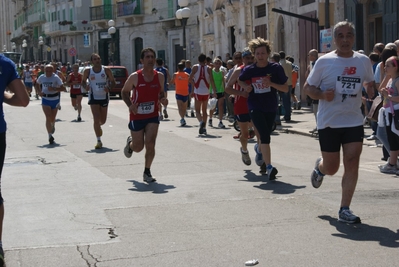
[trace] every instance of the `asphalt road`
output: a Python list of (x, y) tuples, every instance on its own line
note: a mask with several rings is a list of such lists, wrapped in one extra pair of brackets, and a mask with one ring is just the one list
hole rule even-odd
[[(351, 208), (363, 220), (361, 225), (349, 225), (337, 222), (340, 197), (340, 184), (343, 168), (333, 177), (326, 177), (321, 188), (315, 189), (311, 186), (309, 177), (315, 161), (320, 153), (317, 139), (306, 134), (314, 123), (312, 115), (307, 108), (294, 112), (292, 124), (284, 124), (275, 131), (272, 137), (272, 161), (279, 171), (277, 181), (270, 182), (258, 173), (259, 167), (254, 164), (246, 167), (241, 161), (238, 141), (231, 137), (237, 133), (231, 126), (226, 129), (208, 128), (208, 137), (199, 137), (197, 119), (187, 118), (187, 127), (180, 127), (175, 103), (171, 91), (169, 112), (170, 118), (161, 122), (156, 147), (156, 155), (151, 171), (159, 182), (149, 185), (143, 183), (144, 153), (134, 153), (131, 159), (124, 158), (123, 149), (129, 132), (127, 108), (120, 99), (111, 99), (107, 123), (103, 127), (103, 149), (95, 150), (96, 139), (93, 131), (91, 114), (85, 97), (82, 122), (76, 122), (76, 114), (70, 104), (68, 94), (62, 95), (62, 109), (58, 114), (55, 136), (56, 145), (48, 145), (44, 116), (38, 100), (32, 100), (27, 108), (5, 107), (5, 116), (8, 123), (6, 159), (2, 177), (2, 188), (6, 210), (3, 238), (7, 267), (49, 267), (60, 266), (64, 267), (181, 266), (243, 266), (247, 260), (259, 259), (259, 266), (399, 266), (399, 177), (381, 174), (377, 167), (380, 162), (381, 150), (372, 142), (365, 142), (361, 159), (360, 177)], [(249, 150), (252, 160), (254, 140), (250, 140)]]

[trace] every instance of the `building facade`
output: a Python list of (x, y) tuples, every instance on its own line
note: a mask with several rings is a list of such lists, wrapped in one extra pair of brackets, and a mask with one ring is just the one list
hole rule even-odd
[[(140, 53), (143, 47), (154, 47), (158, 57), (163, 58), (167, 66), (174, 72), (179, 61), (185, 58), (196, 62), (197, 57), (201, 52), (211, 57), (221, 56), (224, 60), (226, 53), (232, 54), (243, 49), (252, 38), (260, 37), (270, 40), (273, 52), (283, 50), (294, 58), (301, 71), (300, 84), (304, 82), (304, 73), (308, 64), (307, 55), (308, 51), (313, 48), (321, 51), (332, 50), (335, 44), (319, 44), (322, 39), (320, 30), (330, 28), (337, 22), (346, 19), (355, 23), (357, 30), (356, 49), (362, 49), (367, 53), (371, 52), (374, 43), (380, 42), (387, 43), (398, 39), (399, 34), (397, 25), (399, 1), (395, 0), (268, 0), (185, 0), (190, 13), (186, 21), (176, 18), (176, 11), (181, 8), (178, 0), (11, 0), (0, 0), (1, 14), (1, 25), (0, 40), (6, 50), (11, 50), (11, 43), (16, 42), (16, 50), (23, 52), (25, 60), (54, 60), (64, 62), (88, 61), (93, 52), (100, 54), (104, 64), (118, 64), (126, 66), (130, 72), (135, 71), (140, 63)], [(111, 19), (114, 23), (115, 33), (109, 33)], [(39, 44), (40, 35), (44, 40), (43, 44)], [(25, 39), (27, 47), (21, 47)]]

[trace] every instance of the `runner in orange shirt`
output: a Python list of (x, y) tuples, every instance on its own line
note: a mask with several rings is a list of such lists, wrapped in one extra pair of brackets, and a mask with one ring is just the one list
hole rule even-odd
[(181, 63), (178, 63), (178, 72), (174, 73), (172, 78), (169, 84), (175, 84), (175, 95), (177, 102), (179, 114), (181, 118), (180, 123), (181, 126), (185, 126), (186, 124), (184, 117), (186, 113), (187, 106), (187, 102), (189, 97), (188, 83), (189, 85), (189, 74), (185, 72), (184, 71), (185, 64), (183, 62), (179, 62)]

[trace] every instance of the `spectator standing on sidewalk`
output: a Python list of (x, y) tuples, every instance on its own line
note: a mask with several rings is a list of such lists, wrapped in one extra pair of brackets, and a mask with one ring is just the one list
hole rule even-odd
[[(26, 107), (29, 103), (29, 96), (25, 88), (24, 84), (20, 78), (17, 72), (15, 64), (8, 58), (0, 54), (0, 90), (3, 95), (2, 100), (0, 103), (0, 112), (2, 115), (0, 118), (0, 181), (3, 168), (5, 158), (6, 148), (6, 134), (7, 126), (6, 122), (4, 118), (3, 103), (13, 106), (17, 106)], [(4, 266), (5, 262), (4, 257), (4, 253), (2, 243), (2, 239), (4, 212), (4, 201), (1, 192), (1, 185), (0, 187), (0, 266)], [(6, 87), (10, 91), (8, 92), (6, 91)]]
[(259, 134), (259, 143), (255, 145), (256, 156), (254, 161), (263, 161), (261, 168), (261, 174), (266, 173), (270, 181), (275, 179), (278, 172), (276, 168), (271, 163), (271, 150), (270, 146), (271, 138), (270, 136), (275, 119), (278, 105), (277, 100), (277, 91), (288, 92), (287, 78), (282, 67), (277, 63), (273, 63), (268, 61), (271, 51), (270, 42), (259, 37), (248, 42), (250, 50), (255, 57), (256, 63), (248, 66), (244, 69), (239, 77), (239, 85), (249, 93), (247, 101), (251, 119)]
[(341, 183), (342, 189), (342, 197), (338, 214), (340, 222), (351, 223), (360, 223), (361, 219), (349, 209), (357, 183), (360, 157), (364, 135), (363, 122), (363, 116), (360, 109), (362, 101), (362, 89), (364, 85), (370, 98), (374, 93), (374, 80), (371, 63), (368, 57), (352, 50), (355, 40), (355, 28), (353, 24), (347, 21), (343, 21), (336, 24), (333, 29), (333, 36), (337, 49), (318, 59), (304, 86), (305, 91), (311, 98), (320, 100), (317, 116), (317, 126), (321, 151), (322, 156), (317, 159), (311, 175), (311, 182), (314, 188), (319, 188), (323, 181), (324, 175), (333, 175), (338, 171), (340, 164), (340, 150), (342, 145), (344, 172)]
[(149, 183), (157, 181), (152, 175), (150, 170), (155, 154), (155, 146), (159, 125), (159, 115), (158, 117), (159, 102), (166, 105), (168, 101), (164, 96), (165, 92), (163, 87), (165, 78), (163, 74), (154, 69), (155, 61), (155, 50), (151, 48), (146, 48), (141, 51), (140, 60), (144, 67), (131, 74), (127, 80), (122, 90), (122, 98), (129, 110), (129, 122), (128, 126), (130, 130), (130, 134), (127, 139), (126, 145), (124, 149), (124, 154), (127, 158), (131, 157), (133, 152), (137, 153), (141, 151), (145, 148), (145, 166), (143, 176), (143, 181)]
[[(318, 51), (315, 49), (313, 49), (309, 51), (308, 56), (310, 63), (307, 68), (307, 70), (305, 73), (305, 81), (315, 65), (318, 58)], [(318, 106), (319, 100), (315, 99), (313, 99), (309, 96), (307, 96), (308, 100), (311, 104), (313, 113), (315, 117), (316, 123), (317, 125), (317, 116)], [(317, 132), (317, 127), (316, 127), (308, 132), (312, 133), (312, 134)]]
[(385, 65), (386, 76), (380, 86), (379, 90), (386, 101), (384, 107), (384, 116), (382, 116), (386, 121), (386, 131), (388, 139), (390, 150), (390, 155), (389, 159), (385, 165), (379, 166), (381, 172), (384, 173), (394, 174), (398, 171), (397, 166), (397, 161), (399, 153), (399, 130), (395, 126), (394, 119), (399, 120), (395, 116), (394, 110), (399, 110), (399, 59), (397, 56), (393, 56), (386, 60)]
[[(375, 82), (379, 89), (381, 86), (381, 82), (383, 82), (386, 77), (385, 72), (385, 64), (386, 60), (391, 57), (397, 55), (396, 50), (392, 48), (388, 47), (384, 48), (380, 56), (381, 62), (377, 65), (375, 74), (374, 75)], [(378, 122), (378, 126), (376, 130), (376, 136), (378, 139), (383, 145), (383, 156), (382, 160), (388, 161), (390, 148), (386, 129), (386, 125), (385, 120), (379, 120)], [(379, 74), (377, 74), (377, 69), (381, 69), (384, 70), (384, 71)], [(387, 151), (384, 151), (384, 147), (385, 149)], [(385, 87), (385, 85), (382, 86)]]
[(291, 99), (293, 102), (294, 109), (300, 110), (301, 108), (301, 103), (298, 99), (295, 93), (296, 86), (298, 78), (299, 68), (298, 66), (294, 64), (294, 58), (290, 56), (289, 55), (286, 59), (292, 63), (292, 86), (291, 95)]
[(291, 101), (292, 81), (292, 64), (290, 61), (286, 60), (286, 55), (284, 51), (279, 51), (280, 59), (279, 64), (283, 67), (285, 75), (288, 77), (287, 83), (289, 91), (287, 93), (279, 91), (279, 94), (282, 99), (283, 103), (283, 107), (285, 111), (284, 118), (285, 122), (290, 122), (291, 120)]

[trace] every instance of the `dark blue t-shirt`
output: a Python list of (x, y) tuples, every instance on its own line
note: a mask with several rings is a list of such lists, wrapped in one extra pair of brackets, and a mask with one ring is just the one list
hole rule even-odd
[(2, 54), (0, 54), (0, 115), (0, 133), (2, 133), (6, 132), (6, 123), (4, 117), (3, 105), (4, 97), (4, 92), (7, 86), (13, 81), (20, 78), (16, 69), (16, 67), (13, 61), (6, 57)]
[(165, 79), (164, 80), (164, 90), (167, 90), (168, 88), (167, 84), (168, 84), (167, 72), (166, 68), (162, 67), (156, 67), (155, 70), (159, 72), (163, 73)]
[(256, 63), (255, 63), (244, 68), (239, 77), (239, 81), (250, 81), (254, 89), (249, 93), (248, 100), (248, 105), (249, 111), (254, 110), (265, 112), (276, 112), (278, 106), (277, 95), (277, 91), (274, 87), (266, 88), (264, 87), (261, 80), (262, 77), (269, 76), (272, 82), (278, 84), (282, 84), (286, 83), (288, 78), (286, 76), (284, 70), (280, 64), (276, 63), (269, 62), (267, 66), (261, 68), (256, 66)]

